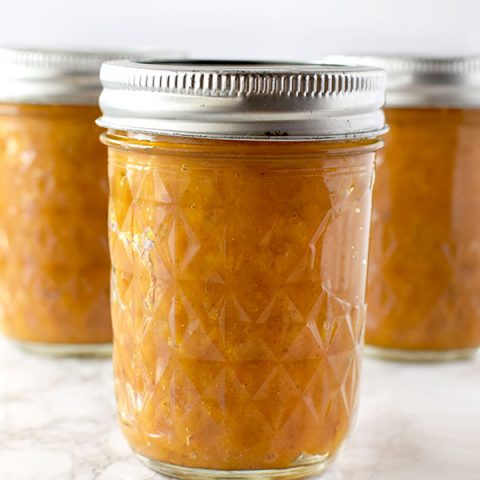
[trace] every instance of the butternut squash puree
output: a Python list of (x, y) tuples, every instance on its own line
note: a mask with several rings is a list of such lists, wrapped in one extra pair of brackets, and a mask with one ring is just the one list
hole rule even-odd
[(45, 343), (102, 343), (111, 341), (111, 325), (109, 309), (109, 266), (107, 232), (108, 191), (106, 149), (98, 140), (100, 129), (93, 123), (99, 114), (99, 108), (92, 106), (62, 106), (0, 105), (0, 159), (2, 171), (0, 178), (0, 325), (6, 335), (16, 340)]
[(373, 207), (368, 296), (369, 315), (366, 334), (367, 343), (375, 346), (399, 349), (440, 351), (480, 347), (480, 112), (476, 110), (448, 109), (389, 109), (385, 112), (390, 129), (377, 171)]
[(283, 468), (334, 455), (349, 431), (356, 404), (360, 349), (363, 334), (365, 284), (374, 157), (380, 141), (328, 144), (320, 142), (293, 143), (192, 140), (109, 132), (102, 138), (109, 145), (110, 207), (110, 247), (112, 262), (112, 309), (114, 332), (114, 364), (118, 407), (122, 429), (134, 450), (149, 459), (181, 466), (228, 470)]

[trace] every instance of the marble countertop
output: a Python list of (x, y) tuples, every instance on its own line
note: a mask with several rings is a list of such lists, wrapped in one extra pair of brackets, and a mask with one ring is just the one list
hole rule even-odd
[[(158, 480), (162, 478), (144, 467), (135, 459), (119, 431), (115, 419), (110, 360), (51, 359), (24, 353), (0, 339), (0, 480)], [(354, 431), (334, 464), (321, 478), (325, 480), (478, 480), (480, 476), (480, 359), (475, 360), (440, 364), (405, 364), (368, 360), (364, 364), (362, 392), (359, 413)]]

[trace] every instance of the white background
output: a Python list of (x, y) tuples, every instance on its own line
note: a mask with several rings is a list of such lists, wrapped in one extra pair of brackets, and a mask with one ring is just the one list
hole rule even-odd
[(314, 59), (326, 53), (344, 53), (385, 52), (448, 55), (480, 53), (480, 0), (213, 0), (0, 0), (0, 44), (65, 47), (125, 47), (144, 46), (185, 51), (196, 57)]

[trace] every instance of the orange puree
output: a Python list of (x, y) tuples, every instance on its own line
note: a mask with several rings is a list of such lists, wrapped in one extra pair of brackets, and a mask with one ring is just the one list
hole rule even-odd
[(114, 362), (117, 400), (122, 428), (134, 451), (150, 459), (181, 466), (223, 470), (283, 468), (334, 455), (348, 432), (356, 405), (360, 347), (363, 332), (366, 265), (375, 150), (382, 144), (375, 140), (349, 143), (295, 142), (256, 142), (180, 139), (152, 136), (127, 137), (113, 131), (103, 137), (109, 147), (110, 201), (110, 245), (112, 261), (112, 310), (114, 329)]
[(369, 317), (367, 324), (367, 343), (381, 347), (414, 350), (450, 350), (480, 347), (480, 112), (476, 110), (446, 109), (390, 109), (385, 110), (390, 128), (382, 160), (379, 164), (375, 189), (368, 295)]
[(1, 105), (0, 110), (0, 155), (2, 170), (0, 179), (0, 325), (5, 334), (16, 340), (45, 343), (98, 343), (112, 341), (108, 299), (109, 269), (107, 234), (107, 211), (108, 189), (105, 147), (98, 141), (99, 129), (94, 123), (99, 114), (98, 108), (91, 106), (60, 106)]

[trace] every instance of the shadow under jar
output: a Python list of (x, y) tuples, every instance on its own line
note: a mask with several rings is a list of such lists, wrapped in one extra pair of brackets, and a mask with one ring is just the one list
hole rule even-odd
[(105, 52), (83, 52), (17, 49), (0, 49), (0, 157), (2, 172), (0, 178), (0, 326), (5, 335), (25, 348), (48, 354), (94, 354), (110, 352), (112, 335), (109, 302), (109, 263), (107, 229), (108, 196), (107, 151), (98, 139), (100, 128), (94, 123), (99, 114), (98, 99), (101, 88), (98, 76), (101, 63), (108, 59), (125, 57), (125, 53)]
[(109, 129), (102, 139), (109, 146), (110, 208), (110, 246), (112, 262), (112, 305), (116, 396), (122, 429), (134, 451), (151, 469), (179, 478), (301, 478), (323, 470), (345, 439), (355, 412), (365, 312), (364, 302), (372, 186), (375, 152), (383, 145), (377, 136), (384, 132), (383, 103), (384, 74), (378, 69), (295, 65), (215, 63), (151, 63), (113, 62), (102, 66), (101, 125)]
[[(480, 183), (480, 58), (439, 59), (392, 57), (360, 57), (354, 62), (379, 66), (387, 71), (387, 99), (385, 113), (390, 130), (385, 139), (385, 147), (378, 165), (373, 205), (371, 243), (367, 300), (369, 308), (366, 337), (370, 352), (383, 357), (411, 360), (443, 360), (472, 356), (480, 346)], [(340, 56), (340, 62), (353, 60)]]

